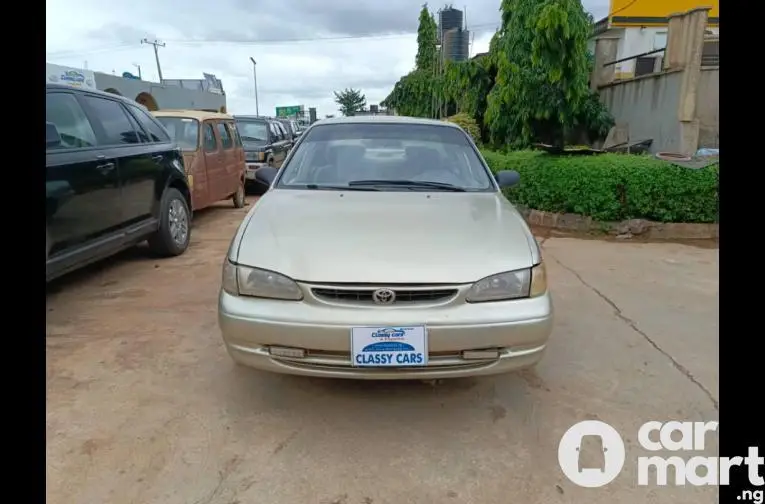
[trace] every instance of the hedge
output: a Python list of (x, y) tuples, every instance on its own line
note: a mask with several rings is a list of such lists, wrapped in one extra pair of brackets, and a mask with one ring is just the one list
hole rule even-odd
[(718, 165), (695, 170), (676, 166), (645, 155), (614, 154), (557, 156), (537, 151), (517, 151), (506, 153), (482, 150), (482, 154), (493, 171), (516, 170), (521, 174), (520, 184), (506, 190), (505, 194), (514, 203), (538, 210), (559, 213), (573, 213), (589, 216), (598, 221), (620, 221), (628, 219), (643, 219), (660, 222), (717, 223), (718, 209)]

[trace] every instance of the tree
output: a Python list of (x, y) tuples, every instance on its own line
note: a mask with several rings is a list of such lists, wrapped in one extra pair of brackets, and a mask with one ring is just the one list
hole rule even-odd
[(366, 98), (360, 91), (352, 88), (347, 88), (340, 92), (334, 91), (335, 101), (340, 106), (340, 112), (345, 116), (352, 116), (357, 112), (363, 110), (366, 105)]
[(568, 129), (576, 125), (590, 94), (588, 83), (589, 71), (587, 52), (587, 41), (591, 28), (591, 21), (579, 0), (501, 0), (502, 24), (496, 46), (497, 82), (489, 95), (486, 122), (494, 144), (527, 145), (536, 139), (558, 145), (563, 145)]
[(415, 61), (415, 68), (418, 70), (432, 70), (437, 61), (437, 25), (433, 16), (429, 11), (427, 3), (424, 3), (420, 12), (417, 36), (417, 42), (418, 48)]

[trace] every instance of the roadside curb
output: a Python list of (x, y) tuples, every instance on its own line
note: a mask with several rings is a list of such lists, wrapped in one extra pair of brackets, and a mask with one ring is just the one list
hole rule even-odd
[(627, 239), (637, 236), (653, 240), (717, 240), (719, 236), (719, 223), (666, 223), (656, 222), (640, 219), (633, 219), (620, 222), (604, 222), (594, 220), (590, 217), (577, 214), (561, 214), (517, 207), (530, 226), (577, 232), (605, 234), (614, 235), (618, 238)]

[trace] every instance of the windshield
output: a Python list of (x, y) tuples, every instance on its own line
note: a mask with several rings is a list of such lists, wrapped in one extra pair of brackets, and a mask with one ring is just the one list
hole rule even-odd
[(268, 139), (268, 127), (266, 123), (262, 121), (257, 121), (237, 120), (236, 123), (241, 138), (244, 143), (265, 144)]
[(463, 132), (456, 128), (446, 126), (392, 123), (380, 124), (349, 123), (316, 126), (308, 132), (286, 165), (276, 187), (289, 188), (340, 188), (366, 186), (380, 189), (401, 191), (419, 189), (432, 191), (454, 189), (481, 191), (495, 190), (491, 178), (476, 152)]
[(192, 150), (196, 151), (198, 147), (199, 133), (199, 124), (196, 119), (179, 117), (170, 117), (164, 116), (162, 117), (156, 117), (161, 124), (165, 127), (170, 134), (171, 138), (176, 142), (181, 149), (186, 150)]

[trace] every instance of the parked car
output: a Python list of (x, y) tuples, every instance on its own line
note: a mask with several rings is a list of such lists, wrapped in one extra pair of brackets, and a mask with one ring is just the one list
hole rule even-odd
[(246, 182), (251, 184), (256, 183), (255, 172), (265, 166), (280, 167), (286, 157), (290, 147), (290, 142), (279, 130), (275, 120), (256, 116), (233, 116), (244, 147), (246, 162)]
[(299, 130), (297, 128), (297, 124), (294, 120), (286, 119), (278, 119), (279, 122), (287, 132), (288, 135), (293, 146), (300, 134)]
[(160, 123), (142, 106), (133, 101), (113, 94), (61, 85), (46, 84), (46, 276), (49, 280), (145, 240), (153, 252), (163, 256), (174, 256), (184, 253), (190, 241), (191, 199), (180, 150)]
[(154, 116), (160, 121), (183, 151), (184, 163), (191, 192), (192, 210), (199, 210), (221, 200), (232, 199), (235, 208), (242, 208), (245, 204), (245, 153), (233, 117), (225, 114), (191, 110), (164, 110), (153, 112)]
[(504, 171), (493, 175), (472, 140), (459, 126), (441, 121), (388, 116), (327, 119), (308, 127), (280, 171), (270, 166), (259, 169), (254, 175), (270, 188), (240, 225), (224, 262), (218, 309), (222, 338), (234, 362), (270, 371), (313, 376), (371, 379), (431, 379), (500, 373), (532, 366), (542, 358), (553, 324), (553, 308), (539, 246), (521, 215), (500, 191), (519, 182), (518, 172)]

